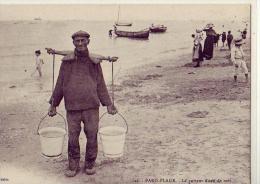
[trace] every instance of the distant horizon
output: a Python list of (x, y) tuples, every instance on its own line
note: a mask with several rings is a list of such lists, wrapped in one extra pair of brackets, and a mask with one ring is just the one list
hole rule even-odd
[[(234, 19), (243, 21), (244, 20), (250, 20), (250, 5), (248, 4), (194, 4), (159, 4), (155, 5), (151, 4), (129, 4), (125, 5), (120, 5), (120, 20), (123, 21), (152, 20), (164, 21), (171, 20), (230, 20)], [(0, 5), (0, 21), (17, 20), (33, 20), (36, 18), (40, 18), (43, 20), (77, 20), (100, 21), (116, 21), (118, 15), (119, 5), (113, 4), (87, 4), (89, 5), (70, 4), (72, 5), (60, 4), (53, 5), (47, 4), (41, 5)]]
[[(0, 22), (32, 22), (30, 21), (39, 22), (45, 22), (43, 21), (50, 22), (54, 22), (71, 21), (79, 21), (96, 22), (115, 22), (115, 20), (94, 20), (76, 19), (66, 19), (68, 20), (62, 19), (56, 20), (40, 19), (42, 20), (26, 19), (6, 20), (1, 20), (0, 18)], [(175, 19), (177, 20), (171, 19), (160, 20), (150, 19), (144, 19), (146, 20), (138, 19), (140, 20), (135, 20), (130, 22), (141, 21), (156, 21), (160, 22), (175, 21), (183, 21), (187, 22), (191, 21), (202, 22), (213, 22), (211, 23), (217, 22), (219, 22), (228, 21), (224, 19), (219, 19), (211, 20), (213, 19), (207, 20), (206, 19), (204, 20), (200, 19), (196, 20), (188, 20)], [(238, 20), (241, 22), (245, 23), (245, 21), (250, 24), (250, 20)]]

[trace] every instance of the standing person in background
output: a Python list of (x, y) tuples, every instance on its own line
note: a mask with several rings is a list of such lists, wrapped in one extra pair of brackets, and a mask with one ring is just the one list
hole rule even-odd
[(216, 34), (214, 41), (215, 45), (215, 47), (218, 47), (218, 45), (220, 34)]
[(242, 38), (238, 38), (234, 39), (234, 47), (232, 47), (231, 52), (231, 60), (235, 67), (234, 78), (235, 85), (237, 82), (238, 71), (240, 68), (245, 75), (246, 81), (247, 83), (248, 81), (248, 71), (246, 63), (244, 58), (245, 56), (242, 48), (243, 40)]
[(111, 39), (112, 35), (112, 31), (114, 31), (110, 29), (109, 32), (109, 36)]
[(196, 65), (193, 66), (195, 67), (200, 67), (200, 66), (201, 61), (203, 61), (203, 55), (201, 42), (203, 39), (203, 31), (199, 29), (196, 29), (196, 33), (194, 34), (192, 34), (193, 39), (194, 38), (193, 42), (192, 59), (192, 63), (193, 61)]
[(202, 46), (199, 40), (200, 39), (195, 39), (194, 42), (193, 50), (192, 55), (192, 61), (196, 63), (197, 64), (193, 66), (195, 67), (200, 67), (200, 63), (203, 61), (203, 57)]
[(232, 36), (231, 31), (228, 31), (227, 39), (227, 43), (229, 48), (230, 51), (231, 49), (231, 45), (233, 38), (233, 34)]
[(223, 32), (221, 36), (222, 38), (223, 47), (222, 45), (223, 48), (225, 46), (226, 36), (226, 32)]
[[(79, 164), (80, 162), (80, 152), (79, 137), (81, 130), (81, 121), (84, 125), (84, 132), (87, 139), (85, 157), (84, 172), (89, 175), (95, 174), (95, 163), (97, 156), (98, 149), (97, 138), (99, 123), (99, 110), (100, 102), (103, 106), (107, 106), (107, 112), (110, 114), (116, 114), (117, 110), (111, 101), (103, 76), (102, 69), (100, 63), (95, 63), (91, 60), (88, 49), (89, 39), (90, 35), (84, 31), (78, 31), (72, 35), (73, 42), (75, 49), (73, 53), (68, 52), (62, 60), (58, 77), (54, 91), (49, 101), (50, 105), (48, 112), (49, 116), (56, 116), (56, 108), (60, 103), (64, 96), (65, 107), (67, 115), (68, 131), (68, 158), (69, 162), (68, 167), (65, 171), (65, 176), (70, 177), (74, 177), (79, 172), (80, 168)], [(116, 61), (117, 57), (107, 58), (113, 62)], [(47, 49), (48, 53), (52, 53), (53, 49)]]
[(34, 71), (31, 75), (32, 77), (37, 70), (39, 74), (39, 77), (42, 77), (42, 65), (44, 64), (43, 59), (39, 56), (41, 55), (41, 51), (40, 50), (36, 50), (35, 53), (35, 65), (36, 67)]
[(206, 38), (204, 42), (203, 56), (204, 56), (206, 60), (210, 60), (213, 56), (214, 42), (216, 34), (215, 30), (213, 29), (214, 25), (212, 23), (208, 23), (210, 24), (207, 24), (205, 28), (202, 30), (206, 32)]
[(200, 42), (204, 39), (203, 36), (203, 31), (200, 29), (196, 29), (195, 38), (197, 40)]

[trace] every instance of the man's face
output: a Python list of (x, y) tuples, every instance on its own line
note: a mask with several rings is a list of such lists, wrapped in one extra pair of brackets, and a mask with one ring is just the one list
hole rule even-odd
[(87, 50), (87, 46), (90, 40), (86, 37), (84, 37), (76, 36), (73, 41), (74, 46), (76, 47), (77, 51), (81, 51), (79, 52)]

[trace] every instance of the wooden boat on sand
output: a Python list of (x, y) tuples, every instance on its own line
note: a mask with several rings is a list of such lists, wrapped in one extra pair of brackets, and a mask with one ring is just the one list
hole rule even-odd
[(150, 31), (155, 33), (164, 32), (167, 30), (167, 27), (163, 25), (156, 25), (155, 27), (153, 24), (150, 28)]
[(127, 37), (131, 38), (144, 39), (148, 39), (150, 30), (148, 29), (146, 29), (138, 31), (129, 31), (117, 30), (116, 26), (115, 25), (114, 33), (119, 37)]

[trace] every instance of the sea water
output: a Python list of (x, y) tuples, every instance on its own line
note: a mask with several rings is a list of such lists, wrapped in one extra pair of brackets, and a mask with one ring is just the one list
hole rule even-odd
[[(60, 50), (74, 50), (71, 37), (73, 33), (79, 30), (84, 30), (90, 33), (90, 41), (89, 48), (90, 52), (100, 54), (106, 56), (115, 56), (119, 57), (118, 62), (114, 63), (114, 70), (115, 84), (123, 75), (128, 75), (131, 68), (138, 67), (151, 63), (169, 61), (176, 62), (177, 56), (185, 53), (190, 54), (193, 45), (193, 41), (191, 35), (197, 28), (201, 28), (206, 25), (207, 21), (180, 21), (137, 21), (133, 22), (132, 30), (139, 30), (147, 28), (153, 23), (163, 24), (168, 27), (166, 33), (156, 34), (150, 33), (149, 39), (145, 40), (140, 40), (117, 37), (109, 38), (108, 33), (109, 29), (113, 29), (114, 22), (108, 21), (85, 21), (81, 20), (71, 21), (63, 21), (34, 20), (30, 21), (1, 21), (0, 24), (0, 81), (0, 102), (6, 102), (15, 101), (19, 98), (32, 95), (36, 97), (39, 91), (51, 91), (52, 87), (52, 82), (53, 56), (46, 53), (45, 48), (48, 47)], [(35, 69), (34, 51), (39, 49), (42, 53), (41, 56), (45, 63), (42, 69), (43, 77), (39, 79), (37, 71), (33, 76), (30, 75)], [(243, 28), (241, 24), (224, 22), (214, 22), (216, 31), (220, 33), (224, 31), (232, 30), (232, 32)], [(102, 65), (104, 76), (106, 83), (111, 83), (111, 63), (103, 61)], [(55, 56), (55, 82), (57, 77), (62, 56)], [(226, 24), (225, 28), (221, 25)], [(126, 29), (120, 27), (117, 29)]]

